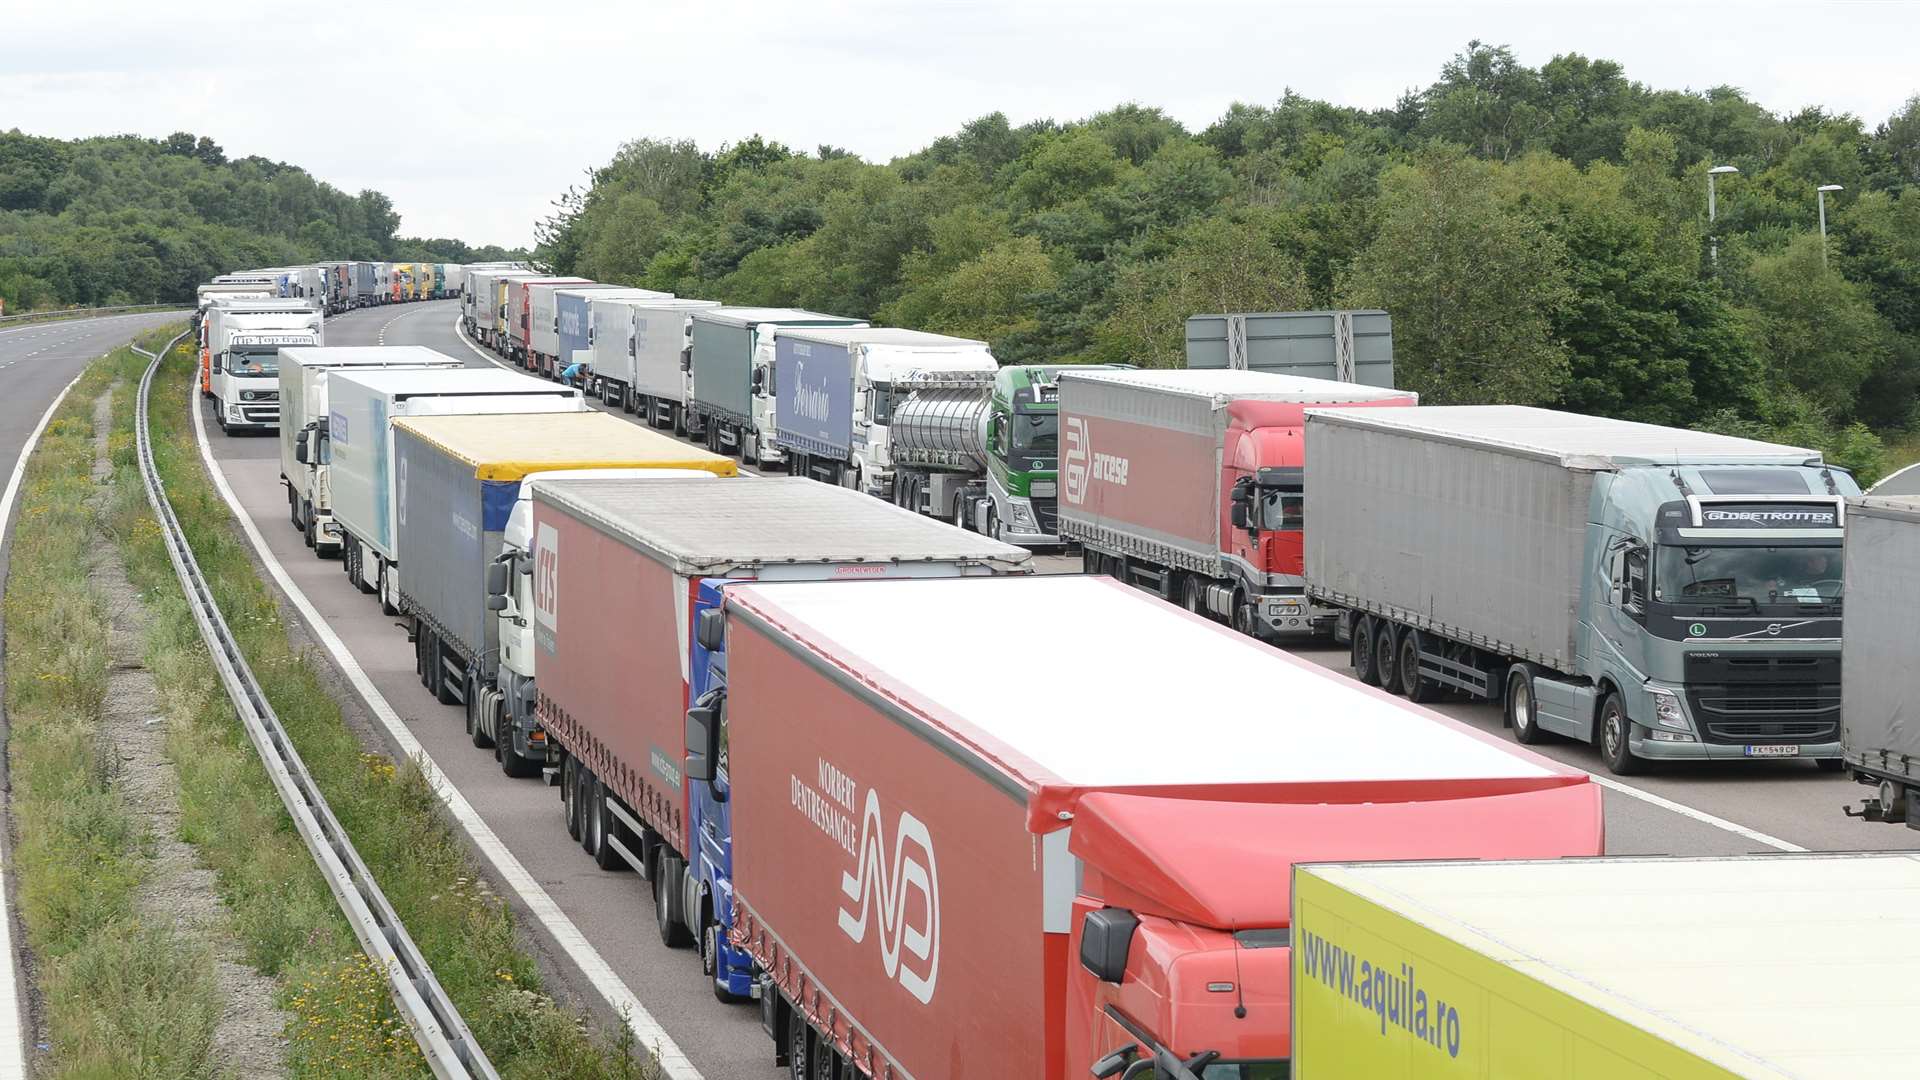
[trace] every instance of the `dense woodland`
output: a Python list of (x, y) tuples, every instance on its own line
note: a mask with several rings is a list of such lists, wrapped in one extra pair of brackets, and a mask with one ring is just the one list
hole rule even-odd
[[(1656, 90), (1631, 80), (1617, 63), (1568, 54), (1531, 69), (1505, 49), (1472, 43), (1427, 87), (1377, 111), (1340, 107), (1289, 92), (1273, 105), (1236, 104), (1203, 131), (1189, 131), (1154, 108), (1131, 103), (1077, 122), (1040, 121), (1015, 127), (1001, 113), (984, 116), (913, 154), (880, 166), (829, 146), (805, 153), (756, 136), (709, 152), (691, 143), (637, 139), (557, 201), (536, 255), (553, 269), (738, 303), (790, 304), (989, 340), (1003, 362), (1102, 361), (1179, 366), (1184, 316), (1205, 311), (1380, 306), (1394, 314), (1399, 381), (1431, 403), (1516, 402), (1774, 437), (1821, 448), (1869, 480), (1920, 424), (1920, 96), (1882, 123), (1810, 108), (1778, 115), (1736, 89)], [(1706, 168), (1730, 163), (1742, 172), (1719, 178), (1718, 262), (1709, 259)], [(1814, 202), (1819, 184), (1844, 185), (1828, 197), (1829, 253), (1823, 261)]]
[(327, 258), (394, 260), (476, 261), (509, 257), (498, 248), (472, 249), (458, 240), (396, 238), (400, 220), (388, 198), (375, 190), (348, 196), (296, 167), (255, 156), (231, 160), (211, 138), (181, 132), (159, 140), (124, 135), (68, 141), (0, 132), (0, 296), (9, 311), (75, 304), (88, 306), (191, 299), (196, 285), (235, 269), (311, 262)]

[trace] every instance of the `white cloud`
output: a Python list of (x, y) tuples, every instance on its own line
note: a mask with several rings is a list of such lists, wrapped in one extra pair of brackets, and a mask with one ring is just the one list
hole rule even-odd
[(1402, 91), (1431, 82), (1443, 62), (1472, 38), (1510, 45), (1528, 65), (1571, 51), (1621, 61), (1630, 77), (1660, 88), (1738, 85), (1776, 112), (1816, 103), (1878, 123), (1920, 88), (1913, 43), (1920, 40), (1920, 6), (1902, 2), (1760, 3), (1279, 3), (1055, 0), (905, 3), (895, 1), (527, 4), (489, 0), (286, 8), (178, 2), (20, 2), (0, 17), (0, 124), (63, 137), (115, 132), (208, 134), (230, 151), (295, 162), (342, 189), (378, 188), (393, 197), (408, 234), (457, 236), (472, 242), (525, 243), (552, 198), (632, 136), (692, 137), (707, 147), (757, 133), (806, 149), (827, 142), (879, 160), (914, 150), (973, 117), (1000, 109), (1016, 121), (1077, 118), (1127, 100), (1160, 106), (1197, 130), (1236, 100), (1271, 102), (1285, 89), (1360, 107), (1388, 107)]

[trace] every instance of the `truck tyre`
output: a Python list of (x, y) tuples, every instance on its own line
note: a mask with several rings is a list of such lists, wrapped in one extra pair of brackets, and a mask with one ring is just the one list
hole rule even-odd
[(1359, 616), (1352, 632), (1350, 663), (1355, 678), (1364, 684), (1379, 685), (1374, 653), (1377, 633), (1376, 620), (1369, 616)]
[(1204, 585), (1199, 577), (1190, 575), (1184, 580), (1183, 599), (1183, 607), (1190, 613), (1206, 617), (1204, 601)]
[(994, 540), (1002, 540), (1000, 521), (995, 507), (989, 505), (986, 516), (985, 535)]
[(1630, 746), (1631, 724), (1617, 693), (1607, 692), (1600, 705), (1598, 738), (1602, 756), (1610, 772), (1616, 775), (1631, 775), (1644, 771), (1644, 761), (1633, 753)]
[(423, 645), (423, 655), (421, 681), (427, 692), (437, 700), (441, 697), (440, 681), (443, 677), (443, 672), (438, 639), (430, 630), (422, 629), (419, 634)]
[(816, 1031), (816, 1041), (814, 1057), (814, 1080), (842, 1080), (843, 1075), (841, 1058), (832, 1048), (830, 1039)]
[(464, 686), (464, 678), (454, 679), (449, 677), (446, 661), (451, 650), (447, 649), (444, 642), (436, 636), (437, 655), (435, 693), (438, 701), (444, 705), (453, 705), (462, 704), (460, 696)]
[(483, 706), (488, 696), (470, 692), (466, 710), (467, 733), (473, 746), (480, 749), (490, 749), (494, 744), (494, 739), (488, 735), (486, 729), (479, 723), (478, 712)]
[(296, 530), (304, 531), (305, 525), (302, 519), (300, 501), (289, 485), (288, 490), (289, 513), (291, 521)]
[(1437, 697), (1437, 685), (1420, 675), (1419, 660), (1423, 637), (1417, 631), (1409, 629), (1401, 635), (1397, 660), (1402, 692), (1411, 702), (1424, 703)]
[(502, 772), (508, 777), (518, 779), (538, 776), (542, 769), (542, 763), (539, 759), (523, 755), (516, 750), (512, 736), (503, 732), (503, 736), (497, 741)]
[(1375, 621), (1374, 660), (1378, 685), (1392, 693), (1399, 693), (1402, 689), (1399, 677), (1398, 655), (1399, 635), (1397, 626), (1389, 620), (1381, 619)]
[[(583, 850), (591, 856), (595, 849), (594, 829), (596, 825), (595, 809), (599, 797), (598, 780), (589, 769), (582, 766), (576, 770), (575, 809), (579, 825), (578, 839)], [(496, 744), (496, 756), (502, 752)]]
[(562, 803), (563, 819), (570, 838), (577, 840), (579, 836), (578, 802), (575, 789), (577, 783), (575, 760), (569, 755), (561, 762), (558, 788)]
[(796, 1008), (788, 1007), (787, 1053), (789, 1076), (790, 1080), (812, 1080), (811, 1069), (811, 1053), (812, 1047), (811, 1030), (803, 1014)]
[(719, 972), (719, 948), (721, 929), (715, 919), (710, 914), (704, 919), (700, 943), (702, 967), (717, 1000), (724, 1004), (736, 1004), (746, 999), (729, 991)]
[(969, 527), (966, 500), (964, 496), (956, 495), (954, 501), (950, 520), (954, 527), (966, 531)]
[[(588, 853), (601, 871), (614, 872), (629, 868), (626, 862), (609, 841), (620, 826), (606, 805), (611, 797), (604, 783), (595, 778), (592, 782), (592, 797), (585, 806), (591, 815), (593, 844)], [(501, 745), (506, 747), (506, 755), (524, 762), (531, 760), (514, 754), (510, 738)], [(539, 769), (536, 765), (532, 775), (537, 775)]]
[(384, 563), (379, 567), (376, 577), (376, 588), (379, 596), (382, 615), (393, 616), (400, 614), (398, 606), (393, 603), (391, 597), (390, 575)]
[(1537, 703), (1534, 695), (1531, 674), (1523, 668), (1509, 673), (1506, 690), (1506, 718), (1516, 742), (1527, 745), (1534, 745), (1543, 741), (1543, 733), (1537, 724)]
[(681, 860), (663, 850), (658, 854), (652, 881), (656, 924), (662, 943), (669, 948), (683, 948), (692, 944), (681, 910), (683, 904), (681, 882), (684, 871)]
[(303, 530), (305, 546), (318, 552), (319, 528), (310, 504), (305, 506)]

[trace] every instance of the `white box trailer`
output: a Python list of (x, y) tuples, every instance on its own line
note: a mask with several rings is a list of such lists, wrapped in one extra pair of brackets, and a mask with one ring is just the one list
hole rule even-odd
[(558, 316), (559, 292), (595, 292), (620, 290), (623, 286), (592, 282), (575, 282), (566, 284), (528, 286), (528, 313), (527, 344), (535, 362), (529, 365), (536, 370), (556, 376), (565, 365), (565, 358), (561, 356), (561, 336)]
[(624, 411), (641, 415), (653, 427), (671, 429), (683, 400), (683, 363), (688, 345), (688, 317), (692, 311), (720, 307), (719, 302), (679, 298), (643, 299), (606, 295), (588, 301), (595, 386), (608, 403), (618, 403)]
[(495, 368), (465, 368), (457, 370), (399, 370), (339, 371), (328, 377), (331, 494), (335, 519), (340, 527), (346, 573), (363, 592), (379, 592), (385, 613), (399, 614), (397, 576), (391, 572), (398, 560), (397, 525), (400, 503), (399, 487), (408, 481), (405, 473), (397, 470), (391, 420), (399, 416), (488, 414), (585, 411), (588, 407), (580, 392)]
[(332, 514), (327, 389), (330, 372), (346, 369), (460, 369), (464, 362), (424, 346), (377, 346), (373, 347), (294, 347), (281, 350), (279, 377), (280, 411), (280, 477), (287, 491), (292, 523), (305, 534), (308, 546), (321, 554), (340, 549), (339, 527)]
[[(554, 319), (557, 341), (554, 365), (559, 372), (575, 362), (592, 364), (592, 327), (590, 305), (595, 300), (604, 298), (649, 299), (672, 299), (672, 294), (646, 289), (619, 287), (583, 286), (557, 290), (554, 294)], [(604, 388), (597, 380), (581, 384), (590, 396), (600, 397), (609, 404), (619, 404), (618, 399), (607, 396)]]

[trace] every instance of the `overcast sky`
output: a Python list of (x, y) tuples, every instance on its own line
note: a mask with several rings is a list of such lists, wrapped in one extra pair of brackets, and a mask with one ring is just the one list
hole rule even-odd
[(296, 164), (348, 192), (373, 187), (393, 197), (406, 235), (455, 236), (473, 243), (525, 244), (555, 195), (633, 136), (690, 137), (707, 149), (757, 132), (800, 149), (830, 143), (879, 161), (913, 150), (981, 114), (1003, 110), (1016, 124), (1039, 118), (1076, 119), (1128, 100), (1156, 106), (1198, 131), (1234, 101), (1272, 102), (1286, 89), (1356, 107), (1389, 107), (1403, 90), (1426, 85), (1470, 38), (1509, 46), (1531, 67), (1567, 51), (1621, 61), (1629, 77), (1661, 89), (1736, 84), (1775, 112), (1817, 104), (1878, 124), (1920, 88), (1920, 2), (1902, 0), (1772, 3), (1371, 2), (1253, 3), (1110, 0), (777, 0), (500, 2), (473, 0), (252, 4), (143, 0), (0, 0), (0, 127), (63, 137), (129, 132), (158, 137), (179, 129), (211, 136), (233, 156), (255, 154)]

